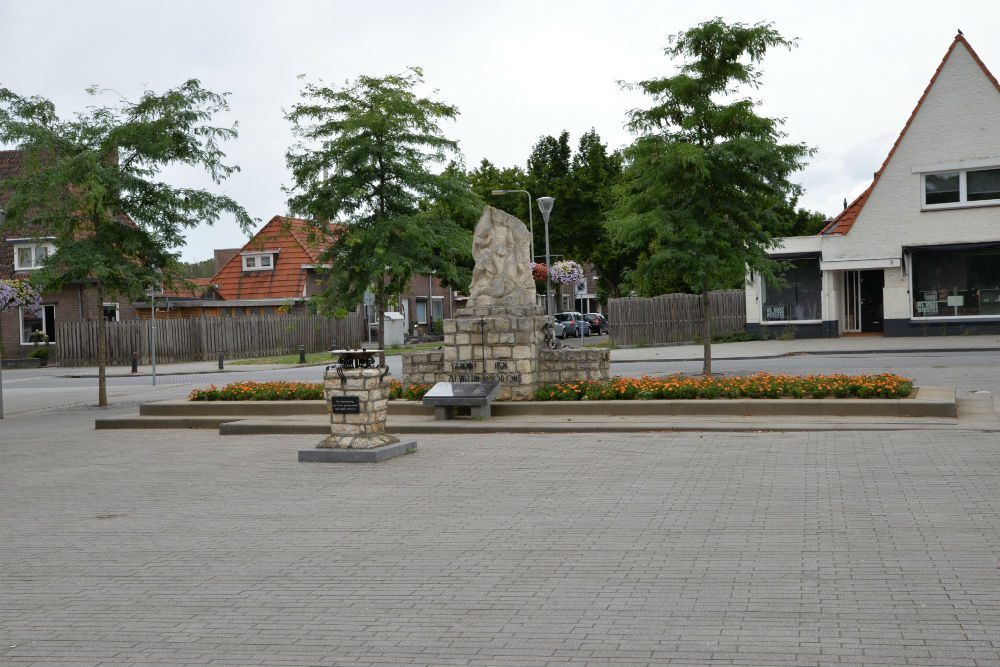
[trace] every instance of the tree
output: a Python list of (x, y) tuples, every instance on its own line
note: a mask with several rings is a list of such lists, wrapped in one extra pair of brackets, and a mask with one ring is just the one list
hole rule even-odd
[(312, 302), (317, 311), (340, 317), (362, 302), (365, 291), (374, 285), (377, 292), (380, 349), (384, 349), (384, 316), (387, 293), (404, 292), (413, 273), (434, 271), (443, 284), (459, 287), (467, 286), (471, 247), (471, 232), (449, 216), (456, 209), (468, 206), (457, 202), (463, 193), (450, 174), (433, 174), (429, 168), (457, 152), (457, 143), (444, 137), (438, 123), (458, 117), (456, 107), (416, 95), (415, 88), (423, 82), (422, 70), (413, 67), (406, 72), (381, 78), (362, 76), (340, 88), (306, 83), (302, 99), (287, 115), (301, 141), (285, 155), (294, 180), (289, 203), (293, 211), (316, 220), (315, 233), (328, 244), (319, 259), (325, 265), (320, 292)]
[[(122, 99), (111, 106), (92, 106), (68, 120), (58, 117), (53, 103), (40, 97), (22, 97), (5, 88), (0, 90), (0, 142), (15, 144), (24, 151), (24, 173), (0, 184), (0, 188), (11, 191), (6, 226), (53, 238), (57, 250), (31, 278), (46, 292), (59, 290), (67, 283), (93, 283), (96, 288), (96, 309), (99, 314), (107, 295), (138, 299), (147, 287), (166, 276), (176, 275), (177, 254), (173, 250), (184, 242), (183, 231), (202, 222), (213, 223), (224, 213), (233, 215), (245, 232), (254, 224), (243, 208), (228, 197), (197, 188), (174, 187), (157, 179), (164, 166), (184, 165), (205, 170), (216, 184), (239, 169), (225, 164), (219, 142), (236, 137), (236, 129), (211, 125), (212, 115), (229, 109), (225, 96), (203, 89), (198, 80), (190, 80), (161, 94), (146, 90), (136, 103)], [(98, 404), (106, 407), (106, 320), (98, 317)], [(93, 87), (87, 91), (95, 97), (100, 92)]]
[(644, 256), (633, 271), (633, 280), (640, 282), (675, 273), (693, 292), (702, 294), (704, 309), (704, 374), (711, 374), (711, 331), (709, 291), (727, 284), (750, 269), (772, 278), (778, 265), (766, 255), (790, 221), (781, 213), (802, 189), (789, 181), (790, 174), (803, 167), (805, 158), (813, 152), (803, 144), (782, 144), (781, 120), (757, 116), (753, 99), (738, 96), (744, 87), (759, 88), (761, 76), (757, 68), (769, 47), (794, 47), (794, 41), (786, 40), (768, 24), (727, 24), (716, 18), (672, 37), (665, 54), (686, 60), (674, 76), (639, 82), (636, 86), (656, 101), (651, 108), (630, 111), (628, 126), (638, 137), (626, 151), (630, 161), (615, 218), (615, 234), (621, 239), (639, 246)]
[(200, 278), (211, 278), (215, 273), (215, 258), (210, 258), (205, 260), (193, 262), (182, 262), (180, 266), (182, 277), (187, 279)]

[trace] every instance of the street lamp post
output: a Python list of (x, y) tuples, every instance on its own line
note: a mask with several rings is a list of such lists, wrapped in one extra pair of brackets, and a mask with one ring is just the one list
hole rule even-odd
[(531, 238), (530, 253), (531, 251), (531, 263), (536, 260), (534, 244), (533, 227), (533, 210), (530, 193), (525, 190), (516, 190), (498, 189), (491, 192), (492, 195), (499, 195), (513, 193), (523, 193), (527, 195), (528, 201), (529, 223), (529, 227)]
[(542, 215), (545, 227), (545, 246), (546, 268), (546, 315), (552, 315), (550, 274), (551, 270), (548, 226), (549, 218), (555, 200), (551, 197), (539, 197), (537, 202)]

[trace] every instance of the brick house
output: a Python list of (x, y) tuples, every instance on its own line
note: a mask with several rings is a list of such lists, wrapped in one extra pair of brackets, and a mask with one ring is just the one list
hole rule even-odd
[[(170, 291), (157, 301), (157, 317), (174, 318), (213, 317), (239, 317), (296, 314), (306, 314), (305, 300), (318, 292), (315, 269), (322, 249), (316, 239), (310, 238), (309, 231), (312, 223), (303, 219), (275, 216), (242, 248), (216, 251), (216, 257), (222, 259), (221, 264), (213, 277), (204, 281), (204, 291)], [(135, 304), (141, 319), (150, 317), (149, 302)]]
[(792, 327), (798, 337), (834, 337), (847, 334), (920, 335), (1000, 333), (1000, 84), (960, 33), (953, 41), (870, 186), (816, 236), (783, 238), (771, 256), (792, 262), (783, 287), (764, 284), (759, 275), (748, 276), (746, 290), (748, 332), (774, 335)]
[[(44, 294), (41, 307), (36, 311), (20, 308), (15, 311), (0, 314), (0, 339), (3, 345), (4, 358), (18, 359), (26, 356), (33, 346), (29, 335), (34, 331), (45, 331), (53, 345), (58, 346), (56, 323), (99, 319), (102, 315), (111, 321), (136, 318), (136, 311), (130, 303), (108, 300), (100, 309), (96, 302), (96, 288), (85, 282), (67, 284), (61, 291)], [(16, 230), (5, 230), (0, 237), (0, 278), (29, 278), (32, 272), (38, 269), (46, 257), (57, 251), (53, 238), (45, 236), (41, 229), (28, 225)], [(23, 154), (20, 150), (0, 151), (0, 182), (21, 175)], [(9, 201), (9, 193), (0, 192), (0, 209)]]

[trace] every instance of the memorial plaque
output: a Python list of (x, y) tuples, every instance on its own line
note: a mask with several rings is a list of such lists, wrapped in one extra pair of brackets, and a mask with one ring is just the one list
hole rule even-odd
[(335, 414), (356, 414), (360, 413), (360, 405), (358, 396), (332, 396), (330, 400), (331, 406), (331, 412)]

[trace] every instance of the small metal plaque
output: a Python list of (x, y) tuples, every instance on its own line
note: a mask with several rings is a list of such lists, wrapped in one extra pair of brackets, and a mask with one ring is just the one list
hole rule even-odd
[(332, 396), (330, 400), (331, 412), (335, 414), (356, 414), (360, 413), (359, 397), (355, 396)]

